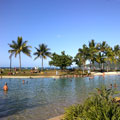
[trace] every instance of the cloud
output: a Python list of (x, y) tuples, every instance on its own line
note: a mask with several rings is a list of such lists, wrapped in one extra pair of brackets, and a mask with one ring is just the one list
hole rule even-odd
[(60, 34), (57, 34), (56, 37), (59, 38), (64, 37)]

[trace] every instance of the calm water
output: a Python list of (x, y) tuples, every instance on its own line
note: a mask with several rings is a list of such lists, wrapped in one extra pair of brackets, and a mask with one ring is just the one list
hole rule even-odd
[[(93, 79), (89, 80), (89, 78), (76, 78), (56, 79), (47, 78), (41, 79), (43, 78), (37, 79), (24, 79), (26, 83), (22, 85), (22, 79), (0, 79), (0, 120), (45, 120), (52, 117), (62, 114), (64, 112), (64, 108), (71, 105), (72, 104), (78, 103), (82, 103), (88, 95), (90, 92), (94, 91), (96, 87), (98, 88), (102, 86), (103, 85), (105, 85), (109, 87), (111, 83), (112, 84), (117, 83), (118, 87), (119, 90), (120, 88), (120, 76), (105, 76), (104, 80), (102, 76), (97, 76)], [(3, 86), (6, 81), (8, 84), (9, 90), (7, 93), (2, 90)]]

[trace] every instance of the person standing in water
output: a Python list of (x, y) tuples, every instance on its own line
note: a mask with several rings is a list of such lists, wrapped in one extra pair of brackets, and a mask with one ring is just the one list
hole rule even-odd
[(22, 82), (24, 85), (25, 81), (25, 80), (23, 80)]
[(8, 91), (8, 87), (6, 82), (3, 88), (4, 91)]

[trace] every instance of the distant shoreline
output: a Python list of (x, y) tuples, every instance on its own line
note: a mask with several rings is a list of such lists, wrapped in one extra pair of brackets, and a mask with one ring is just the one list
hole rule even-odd
[[(55, 79), (60, 78), (61, 78), (61, 76), (57, 75), (59, 76), (10, 76), (2, 75), (2, 78), (57, 78)], [(104, 72), (104, 76), (105, 75), (120, 75), (120, 72)], [(103, 75), (103, 73), (99, 72), (91, 72), (91, 75), (95, 76), (99, 76)], [(64, 76), (64, 75), (63, 74), (63, 76)], [(62, 78), (63, 78), (64, 77), (62, 77)], [(69, 77), (68, 76), (68, 78), (69, 78)]]
[(2, 76), (2, 78), (60, 78), (60, 76)]
[[(118, 72), (104, 72), (104, 76), (105, 75), (120, 75), (120, 71)], [(99, 75), (97, 76), (102, 75), (103, 75), (103, 73), (99, 72), (91, 72), (92, 75), (96, 76)]]

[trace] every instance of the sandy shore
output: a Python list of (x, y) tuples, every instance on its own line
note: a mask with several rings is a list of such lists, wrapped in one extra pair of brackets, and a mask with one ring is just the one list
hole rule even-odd
[(2, 76), (2, 78), (56, 78), (56, 79), (61, 77), (59, 76)]
[(61, 120), (63, 117), (63, 115), (58, 116), (47, 120)]
[[(56, 79), (61, 77), (59, 76), (2, 76), (2, 78), (56, 78)], [(120, 72), (104, 72), (105, 74), (104, 75), (120, 75)], [(100, 72), (91, 72), (91, 74), (95, 76), (99, 75), (103, 75), (104, 74)]]
[[(2, 76), (2, 78), (56, 78), (56, 79), (61, 77), (59, 76)], [(104, 75), (120, 75), (120, 72), (104, 72), (105, 74)], [(100, 72), (91, 72), (91, 74), (95, 76), (99, 75), (103, 75), (104, 74)]]
[[(104, 72), (104, 75), (120, 75), (120, 72)], [(91, 74), (96, 76), (97, 75), (103, 75), (103, 73), (99, 72), (92, 72)]]

